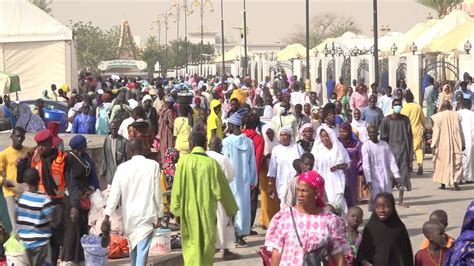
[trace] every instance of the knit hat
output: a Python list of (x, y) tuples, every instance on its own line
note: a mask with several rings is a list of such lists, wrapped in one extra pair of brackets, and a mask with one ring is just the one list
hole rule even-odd
[(76, 135), (72, 137), (69, 143), (71, 149), (78, 150), (82, 150), (86, 148), (87, 148), (87, 142), (86, 138), (82, 135)]
[(232, 114), (228, 119), (227, 122), (234, 125), (241, 126), (241, 118), (240, 114), (236, 113)]

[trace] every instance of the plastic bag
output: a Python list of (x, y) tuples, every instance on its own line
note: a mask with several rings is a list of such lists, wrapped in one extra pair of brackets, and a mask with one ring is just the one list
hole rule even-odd
[[(90, 227), (89, 233), (93, 235), (99, 235), (101, 232), (101, 228), (102, 222), (105, 216), (104, 209), (106, 206), (111, 187), (112, 186), (108, 185), (107, 189), (101, 192), (98, 190), (91, 195), (91, 199), (92, 205), (89, 214), (89, 221), (88, 223)], [(111, 214), (110, 218), (111, 226), (111, 230), (114, 234), (123, 235), (122, 210), (120, 206)]]
[(129, 245), (128, 240), (124, 237), (115, 234), (111, 234), (110, 237), (110, 242), (108, 256), (109, 259), (115, 259), (127, 257), (129, 256)]
[(26, 254), (26, 251), (23, 245), (18, 239), (16, 235), (12, 235), (3, 245), (5, 249), (5, 254), (8, 255), (19, 255)]

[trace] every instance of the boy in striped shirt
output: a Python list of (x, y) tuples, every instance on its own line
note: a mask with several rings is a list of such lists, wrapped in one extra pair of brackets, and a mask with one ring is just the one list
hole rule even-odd
[(40, 178), (38, 171), (34, 168), (29, 168), (24, 171), (23, 181), (27, 184), (28, 189), (23, 193), (20, 196), (17, 201), (16, 211), (17, 213), (17, 233), (25, 248), (31, 266), (32, 265), (43, 265), (47, 257), (50, 237), (52, 236), (52, 231), (50, 225), (53, 215), (54, 210), (50, 198), (45, 194), (38, 192), (38, 186)]

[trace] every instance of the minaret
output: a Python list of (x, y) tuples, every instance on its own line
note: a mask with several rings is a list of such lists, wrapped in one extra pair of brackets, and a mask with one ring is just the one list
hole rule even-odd
[(131, 33), (130, 27), (127, 20), (123, 20), (121, 21), (120, 32), (120, 36), (118, 48), (117, 58), (120, 59), (124, 59), (135, 60), (139, 57), (140, 51), (134, 41), (133, 36)]

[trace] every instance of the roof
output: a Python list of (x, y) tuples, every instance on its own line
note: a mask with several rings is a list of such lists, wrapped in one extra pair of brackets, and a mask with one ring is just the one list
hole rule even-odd
[(72, 40), (72, 31), (45, 12), (27, 0), (0, 0), (0, 43), (31, 42), (44, 41)]

